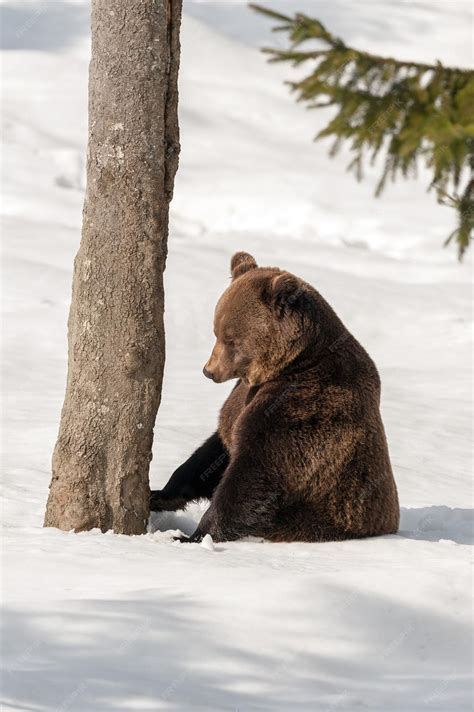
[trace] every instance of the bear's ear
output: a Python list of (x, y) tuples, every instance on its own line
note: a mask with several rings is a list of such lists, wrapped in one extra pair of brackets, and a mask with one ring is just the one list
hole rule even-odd
[(295, 308), (303, 294), (303, 290), (300, 282), (297, 277), (287, 272), (284, 272), (274, 277), (271, 282), (270, 291), (270, 296), (271, 304), (277, 314), (278, 318), (282, 318), (285, 313)]
[(257, 267), (257, 264), (254, 258), (249, 254), (245, 252), (238, 252), (231, 258), (231, 273), (232, 279), (235, 279), (243, 274), (248, 271)]

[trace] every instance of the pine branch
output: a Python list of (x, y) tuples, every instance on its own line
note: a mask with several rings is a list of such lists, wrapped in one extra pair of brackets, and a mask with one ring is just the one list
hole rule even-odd
[(290, 17), (277, 12), (254, 3), (249, 3), (248, 7), (272, 19), (275, 19), (291, 24), (294, 20)]
[[(288, 49), (263, 48), (270, 62), (288, 62), (295, 66), (311, 62), (312, 72), (298, 81), (287, 82), (299, 100), (312, 109), (334, 106), (337, 112), (316, 138), (332, 137), (334, 141), (330, 153), (333, 157), (344, 141), (349, 141), (354, 157), (349, 166), (358, 179), (362, 178), (364, 160), (374, 161), (383, 154), (384, 166), (375, 194), (380, 195), (388, 180), (416, 175), (419, 159), (433, 172), (430, 187), (437, 191), (439, 201), (445, 205), (451, 185), (453, 195), (448, 202), (458, 210), (458, 226), (448, 239), (457, 243), (459, 257), (463, 255), (469, 245), (473, 232), (474, 194), (474, 71), (444, 66), (439, 62), (432, 64), (406, 61), (376, 55), (347, 46), (341, 39), (330, 33), (320, 21), (298, 13), (290, 17), (251, 3), (254, 10), (280, 23), (273, 30), (287, 32), (291, 43)], [(467, 174), (469, 183), (460, 197), (457, 191), (458, 186)], [(316, 48), (300, 48), (307, 41), (316, 41), (323, 46)]]
[[(324, 40), (333, 48), (346, 48), (345, 43), (339, 38), (330, 33), (321, 22), (302, 13), (297, 13), (292, 17), (284, 15), (263, 6), (253, 3), (249, 3), (249, 8), (264, 16), (284, 22), (284, 27), (275, 27), (272, 31), (291, 30), (291, 40), (299, 44), (307, 40), (316, 39)], [(377, 63), (391, 64), (396, 67), (403, 68), (413, 68), (425, 71), (432, 71), (439, 67), (446, 73), (473, 75), (472, 71), (467, 69), (444, 67), (439, 61), (434, 65), (422, 62), (398, 60), (394, 58), (377, 55), (364, 51), (352, 48), (351, 51), (356, 55)], [(281, 51), (273, 48), (263, 48), (266, 53), (281, 53)]]

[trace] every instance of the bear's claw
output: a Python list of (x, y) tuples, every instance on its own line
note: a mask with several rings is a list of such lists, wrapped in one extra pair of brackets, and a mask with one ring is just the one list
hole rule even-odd
[(197, 529), (192, 535), (188, 536), (184, 535), (173, 537), (173, 541), (178, 541), (182, 543), (199, 543), (203, 541), (204, 535)]

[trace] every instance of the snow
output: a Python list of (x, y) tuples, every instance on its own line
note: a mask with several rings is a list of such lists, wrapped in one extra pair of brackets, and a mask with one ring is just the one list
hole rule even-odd
[[(77, 535), (41, 528), (66, 375), (66, 324), (73, 258), (80, 239), (87, 120), (88, 6), (82, 0), (42, 3), (14, 0), (4, 4), (2, 229), (4, 238), (2, 286), (3, 414), (2, 594), (3, 660), (2, 708), (6, 711), (230, 710), (422, 712), (471, 710), (471, 549), (473, 541), (471, 459), (471, 255), (459, 266), (454, 250), (441, 248), (444, 238), (453, 228), (454, 215), (426, 192), (429, 177), (390, 186), (381, 200), (373, 199), (376, 169), (360, 185), (346, 173), (344, 159), (329, 160), (326, 145), (310, 142), (324, 118), (295, 104), (282, 83), (291, 69), (267, 65), (254, 46), (269, 41), (268, 25), (247, 11), (242, 3), (185, 3), (181, 81), (182, 154), (173, 207), (166, 284), (167, 361), (162, 405), (158, 416), (151, 481), (157, 488), (215, 427), (218, 410), (231, 386), (212, 384), (200, 374), (212, 342), (212, 314), (216, 300), (228, 282), (229, 258), (238, 248), (250, 251), (262, 263), (283, 265), (311, 282), (323, 293), (378, 363), (383, 385), (383, 413), (403, 511), (399, 534), (370, 540), (317, 545), (273, 544), (256, 539), (230, 543), (179, 544), (171, 536), (191, 532), (206, 506), (199, 502), (184, 512), (153, 515), (147, 536), (128, 537), (94, 531)], [(310, 8), (348, 41), (387, 54), (471, 65), (471, 11), (468, 2), (366, 2), (288, 2), (268, 3), (283, 10)]]
[(214, 551), (215, 549), (212, 537), (208, 534), (206, 534), (203, 539), (201, 543), (201, 547), (205, 549), (210, 551)]

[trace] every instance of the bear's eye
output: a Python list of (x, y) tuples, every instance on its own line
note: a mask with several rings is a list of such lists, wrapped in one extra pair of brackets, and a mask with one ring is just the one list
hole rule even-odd
[(234, 341), (231, 339), (230, 338), (226, 338), (224, 343), (228, 346), (231, 347), (235, 346), (234, 345)]

